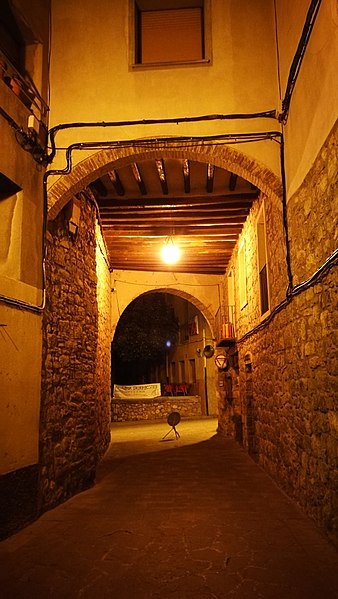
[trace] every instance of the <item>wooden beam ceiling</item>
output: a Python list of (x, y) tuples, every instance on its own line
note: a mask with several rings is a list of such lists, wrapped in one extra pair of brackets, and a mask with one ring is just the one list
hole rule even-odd
[[(224, 273), (253, 202), (258, 196), (259, 190), (249, 182), (234, 174), (209, 163), (200, 163), (185, 159), (166, 159), (160, 156), (156, 159), (137, 161), (111, 170), (93, 181), (85, 192), (95, 199), (98, 205), (103, 232), (110, 256), (111, 269), (162, 271), (174, 270), (178, 272), (216, 274)], [(160, 261), (160, 248), (168, 237), (172, 235), (182, 251), (182, 258), (175, 267), (168, 267)]]

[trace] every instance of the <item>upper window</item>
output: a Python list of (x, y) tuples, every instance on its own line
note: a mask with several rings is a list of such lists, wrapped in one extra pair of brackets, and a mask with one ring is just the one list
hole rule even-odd
[(133, 63), (137, 65), (148, 65), (196, 62), (206, 60), (205, 25), (205, 0), (172, 0), (162, 1), (160, 9), (156, 0), (137, 0), (134, 4), (134, 52)]
[(239, 301), (241, 311), (247, 304), (247, 280), (246, 257), (246, 246), (245, 239), (243, 239), (240, 245), (238, 253), (238, 259), (239, 281)]
[(24, 53), (25, 43), (22, 36), (16, 21), (11, 10), (8, 0), (3, 0), (0, 4), (0, 48), (13, 65), (18, 71), (22, 70), (24, 66)]
[(268, 273), (267, 253), (266, 236), (266, 232), (265, 215), (264, 204), (263, 204), (259, 213), (257, 221), (257, 239), (258, 261), (259, 280), (260, 300), (260, 308), (261, 316), (268, 312), (270, 307), (269, 296)]
[(41, 96), (42, 78), (43, 71), (42, 66), (43, 59), (42, 44), (38, 39), (39, 35), (31, 28), (29, 6), (24, 12), (19, 2), (10, 0), (0, 0), (0, 78), (31, 111), (39, 121), (47, 116), (48, 108)]

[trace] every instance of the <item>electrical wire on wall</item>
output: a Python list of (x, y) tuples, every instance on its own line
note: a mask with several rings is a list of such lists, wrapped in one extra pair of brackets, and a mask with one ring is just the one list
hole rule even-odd
[(252, 133), (224, 134), (208, 136), (189, 136), (161, 137), (146, 139), (120, 140), (92, 142), (82, 142), (74, 143), (67, 147), (65, 152), (66, 166), (62, 169), (48, 170), (45, 175), (47, 179), (50, 176), (70, 174), (72, 171), (72, 156), (74, 151), (101, 149), (102, 150), (116, 148), (124, 148), (128, 147), (137, 148), (143, 148), (152, 147), (155, 141), (158, 145), (162, 144), (166, 147), (173, 145), (176, 149), (180, 147), (181, 142), (182, 148), (186, 148), (188, 144), (202, 144), (206, 147), (209, 145), (228, 145), (244, 143), (249, 143), (270, 140), (280, 141), (282, 132), (275, 130), (257, 133)]
[[(288, 231), (287, 205), (286, 188), (286, 180), (284, 154), (284, 127), (288, 118), (292, 96), (312, 30), (321, 4), (321, 0), (312, 0), (308, 10), (305, 22), (299, 43), (290, 68), (285, 94), (282, 103), (282, 111), (278, 117), (278, 119), (282, 126), (280, 153), (281, 174), (283, 195), (282, 199), (283, 209), (283, 224), (285, 236), (286, 256), (286, 261), (288, 280), (288, 286), (286, 292), (286, 299), (281, 302), (274, 308), (267, 318), (258, 325), (241, 337), (237, 342), (238, 344), (242, 343), (253, 335), (264, 329), (275, 317), (284, 308), (299, 294), (317, 283), (338, 262), (338, 250), (335, 251), (317, 270), (310, 278), (299, 284), (294, 287), (290, 255), (290, 243)], [(279, 49), (277, 29), (277, 9), (275, 0), (274, 4), (275, 14), (276, 40), (279, 88), (281, 99), (281, 88), (280, 65)]]
[(291, 65), (287, 82), (285, 94), (282, 103), (282, 111), (279, 117), (279, 121), (284, 124), (287, 122), (292, 97), (293, 93), (303, 60), (318, 13), (321, 4), (321, 0), (312, 0), (306, 16), (305, 22), (300, 39)]
[[(43, 213), (42, 236), (42, 256), (43, 256), (41, 269), (42, 291), (42, 302), (38, 305), (26, 301), (0, 294), (0, 301), (18, 309), (28, 311), (35, 313), (40, 313), (43, 311), (45, 304), (45, 262), (44, 258), (45, 254), (45, 224), (47, 217), (47, 197), (45, 193), (45, 185), (44, 188)], [(16, 139), (22, 148), (25, 149), (24, 144), (29, 142), (30, 149), (35, 146), (31, 142), (31, 137), (27, 134), (23, 134), (23, 130), (7, 112), (0, 107), (0, 114), (7, 122), (13, 130)]]
[(57, 149), (55, 142), (55, 138), (58, 132), (68, 129), (89, 128), (113, 128), (118, 127), (148, 125), (171, 124), (193, 123), (200, 122), (220, 120), (245, 120), (266, 118), (277, 119), (277, 114), (275, 110), (262, 111), (264, 112), (246, 113), (220, 114), (203, 115), (187, 117), (166, 118), (158, 119), (145, 119), (118, 121), (77, 122), (65, 123), (60, 124), (54, 127), (49, 130), (49, 135), (51, 146), (51, 153), (45, 159), (47, 163), (51, 163), (55, 156)]

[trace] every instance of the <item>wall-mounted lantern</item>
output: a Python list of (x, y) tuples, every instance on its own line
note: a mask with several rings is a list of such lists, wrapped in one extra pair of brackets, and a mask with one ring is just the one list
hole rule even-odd
[(81, 212), (80, 207), (80, 201), (74, 198), (69, 204), (68, 212), (67, 216), (68, 226), (68, 231), (71, 238), (76, 239), (78, 233), (80, 217)]

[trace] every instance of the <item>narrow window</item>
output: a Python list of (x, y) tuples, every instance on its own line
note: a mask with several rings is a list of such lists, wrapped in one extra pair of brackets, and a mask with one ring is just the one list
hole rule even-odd
[(176, 380), (176, 364), (177, 363), (173, 362), (171, 364), (171, 382), (175, 382)]
[(263, 316), (270, 309), (269, 301), (268, 268), (267, 257), (266, 234), (265, 213), (264, 204), (263, 204), (259, 213), (257, 223), (257, 244), (258, 262), (259, 282), (260, 304), (260, 312)]
[[(9, 179), (2, 173), (0, 173), (0, 273), (6, 275), (8, 271), (6, 270), (14, 267), (9, 263), (11, 246), (14, 248), (15, 238), (13, 234), (14, 226), (20, 224), (14, 220), (20, 216), (19, 203), (17, 195), (22, 189), (15, 183)], [(14, 260), (17, 267), (19, 267), (19, 257), (17, 252), (12, 252), (12, 260)]]
[(239, 282), (239, 295), (240, 309), (243, 309), (247, 304), (247, 284), (246, 261), (246, 247), (245, 240), (243, 240), (240, 245), (238, 255)]
[(186, 378), (185, 371), (185, 362), (183, 361), (179, 361), (179, 382), (181, 383), (185, 382)]
[(3, 0), (0, 4), (0, 48), (9, 60), (18, 71), (22, 71), (24, 67), (24, 56), (25, 44), (18, 26), (11, 10), (8, 0)]
[[(235, 330), (234, 332), (235, 318), (235, 293), (234, 276), (234, 272), (232, 268), (228, 274), (227, 297), (228, 295), (227, 318), (227, 322), (231, 324), (230, 332), (232, 332), (234, 337)], [(227, 335), (230, 336), (232, 335)]]
[(189, 382), (191, 383), (195, 383), (196, 381), (196, 364), (195, 359), (189, 359), (189, 367), (190, 371), (189, 375)]
[(30, 109), (39, 122), (46, 117), (48, 108), (40, 95), (43, 77), (43, 45), (37, 40), (37, 36), (30, 27), (29, 12), (29, 6), (26, 11), (21, 10), (20, 3), (12, 0), (0, 0), (0, 77), (26, 107)]

